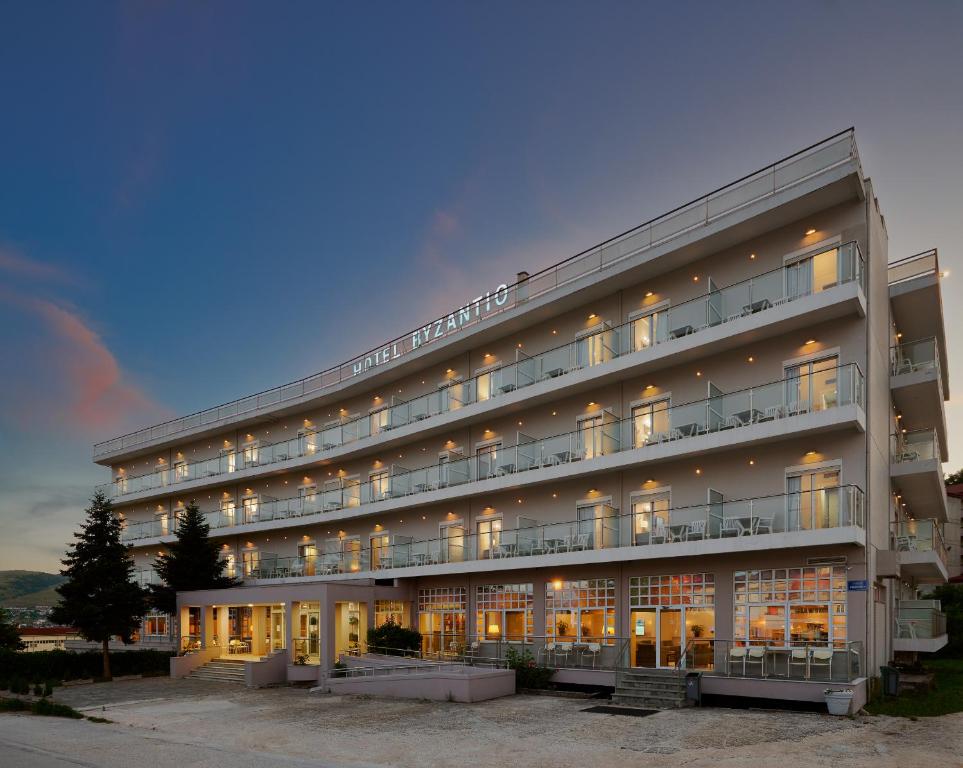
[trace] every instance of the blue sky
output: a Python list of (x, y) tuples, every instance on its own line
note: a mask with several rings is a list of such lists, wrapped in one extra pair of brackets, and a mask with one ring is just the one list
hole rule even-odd
[[(853, 124), (865, 167), (875, 182), (889, 227), (891, 259), (937, 245), (944, 265), (963, 281), (961, 195), (963, 172), (963, 4), (955, 3), (547, 3), (16, 3), (0, 0), (0, 350), (6, 363), (0, 384), (0, 519), (0, 568), (54, 569), (93, 486), (108, 475), (90, 462), (92, 443), (176, 414), (187, 413), (323, 369), (433, 317), (522, 269), (533, 271)], [(963, 389), (963, 361), (955, 355), (963, 317), (954, 276), (945, 297), (952, 377)], [(948, 406), (953, 469), (963, 464), (963, 440), (955, 437), (963, 408)]]

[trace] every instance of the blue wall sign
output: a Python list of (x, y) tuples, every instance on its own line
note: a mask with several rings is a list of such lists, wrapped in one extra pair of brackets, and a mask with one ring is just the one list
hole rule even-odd
[(868, 580), (849, 580), (847, 583), (848, 591), (868, 591)]

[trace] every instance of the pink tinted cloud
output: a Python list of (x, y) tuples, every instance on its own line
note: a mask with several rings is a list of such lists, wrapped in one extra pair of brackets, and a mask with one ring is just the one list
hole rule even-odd
[(16, 370), (20, 380), (7, 382), (12, 402), (8, 411), (21, 427), (35, 427), (38, 422), (70, 428), (85, 435), (101, 437), (142, 424), (168, 418), (172, 413), (126, 377), (120, 365), (99, 335), (76, 312), (50, 300), (0, 291), (0, 299), (40, 322), (35, 325), (22, 327), (21, 332), (30, 341), (31, 359)]
[(12, 247), (0, 245), (0, 270), (18, 276), (34, 280), (64, 282), (74, 282), (73, 276), (57, 266), (30, 259)]

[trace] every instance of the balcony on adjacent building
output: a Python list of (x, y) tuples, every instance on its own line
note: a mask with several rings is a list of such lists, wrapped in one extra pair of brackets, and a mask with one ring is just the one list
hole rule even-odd
[(941, 610), (940, 600), (901, 600), (898, 605), (893, 646), (895, 652), (936, 652), (947, 644), (948, 640), (945, 614)]
[(940, 360), (939, 345), (935, 336), (915, 341), (902, 342), (891, 348), (891, 387), (893, 402), (904, 424), (936, 429), (942, 451), (939, 456), (942, 461), (947, 461), (946, 446), (946, 426), (944, 402), (944, 374)]
[[(314, 489), (293, 498), (278, 499), (262, 496), (247, 499), (240, 510), (232, 503), (206, 515), (212, 530), (350, 511), (352, 516), (467, 496), (478, 491), (550, 481), (600, 471), (616, 471), (648, 460), (660, 461), (697, 450), (704, 453), (725, 450), (745, 442), (762, 442), (793, 434), (844, 426), (848, 421), (833, 422), (832, 416), (846, 414), (845, 407), (856, 406), (853, 418), (860, 418), (864, 397), (864, 378), (855, 363), (821, 370), (730, 393), (721, 392), (700, 401), (676, 405), (661, 404), (649, 412), (622, 420), (604, 409), (594, 418), (584, 420), (578, 430), (540, 439), (518, 432), (518, 443), (418, 469), (408, 469), (396, 464), (372, 475), (368, 482), (333, 483), (339, 487)], [(126, 523), (123, 535), (126, 542), (168, 535), (165, 520)]]
[(864, 264), (857, 243), (853, 242), (817, 250), (780, 268), (726, 287), (713, 288), (704, 296), (647, 314), (617, 327), (610, 326), (562, 346), (531, 356), (518, 349), (515, 361), (467, 380), (455, 381), (439, 390), (405, 402), (395, 398), (382, 409), (363, 415), (353, 415), (326, 425), (305, 427), (297, 437), (274, 443), (253, 443), (224, 448), (219, 456), (195, 462), (177, 462), (138, 476), (121, 471), (113, 481), (99, 488), (116, 499), (170, 489), (192, 482), (191, 488), (223, 481), (233, 474), (264, 467), (283, 468), (285, 464), (300, 467), (347, 455), (347, 449), (370, 437), (381, 441), (408, 426), (423, 430), (439, 415), (452, 414), (474, 404), (490, 403), (494, 408), (509, 395), (544, 382), (564, 384), (566, 375), (582, 371), (605, 373), (607, 364), (661, 345), (690, 341), (706, 330), (726, 325), (736, 331), (739, 320), (765, 325), (766, 311), (849, 282), (864, 287)]
[(947, 560), (947, 551), (942, 534), (942, 526), (939, 521), (931, 519), (904, 519), (892, 524), (892, 548), (897, 552), (900, 576), (908, 576), (918, 583), (943, 583), (948, 579)]
[(514, 528), (505, 528), (503, 518), (477, 518), (483, 532), (473, 534), (460, 525), (445, 526), (442, 536), (426, 539), (402, 535), (371, 535), (369, 546), (353, 535), (327, 541), (323, 554), (285, 557), (263, 552), (246, 561), (245, 579), (260, 580), (370, 575), (388, 571), (399, 577), (435, 572), (447, 573), (656, 558), (860, 541), (865, 520), (865, 500), (862, 490), (854, 486), (839, 486), (819, 490), (734, 500), (718, 499), (706, 504), (665, 509), (644, 500), (630, 514), (621, 514), (609, 504), (580, 504), (573, 519), (553, 523), (519, 515)]
[(901, 508), (905, 513), (917, 518), (934, 518), (945, 523), (948, 515), (948, 505), (941, 463), (940, 443), (935, 429), (900, 432), (891, 436), (891, 466), (890, 473), (893, 485), (898, 489)]

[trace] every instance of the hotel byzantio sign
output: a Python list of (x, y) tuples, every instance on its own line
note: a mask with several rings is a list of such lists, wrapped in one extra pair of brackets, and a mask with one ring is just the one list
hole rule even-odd
[(507, 284), (502, 283), (495, 290), (476, 297), (449, 314), (414, 330), (408, 335), (401, 337), (350, 363), (352, 376), (360, 375), (373, 368), (387, 364), (420, 347), (447, 336), (504, 308), (509, 301), (509, 289)]

